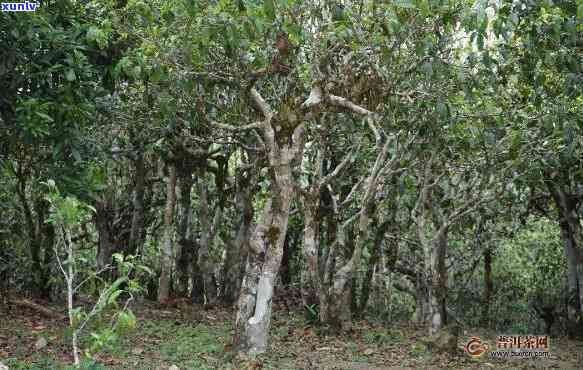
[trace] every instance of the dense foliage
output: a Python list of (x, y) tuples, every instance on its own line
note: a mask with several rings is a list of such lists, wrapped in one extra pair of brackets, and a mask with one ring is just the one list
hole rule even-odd
[[(272, 305), (279, 295), (297, 293), (307, 319), (315, 324), (348, 331), (355, 316), (390, 323), (413, 320), (435, 333), (451, 324), (522, 333), (547, 331), (583, 335), (583, 233), (580, 208), (583, 197), (583, 24), (583, 2), (554, 0), (475, 1), (453, 0), (345, 1), (253, 0), (139, 0), (81, 1), (42, 1), (36, 13), (0, 13), (0, 268), (0, 281), (5, 292), (68, 302), (70, 325), (76, 336), (85, 325), (75, 303), (79, 294), (117, 308), (127, 323), (135, 319), (127, 307), (139, 295), (166, 305), (181, 297), (208, 307), (219, 303), (236, 308), (234, 345), (240, 352), (257, 353), (267, 351)], [(96, 330), (93, 338), (107, 342)], [(74, 283), (89, 281), (77, 290)]]

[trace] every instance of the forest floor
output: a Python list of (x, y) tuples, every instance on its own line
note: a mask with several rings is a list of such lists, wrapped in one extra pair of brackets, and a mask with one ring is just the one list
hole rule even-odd
[[(486, 355), (477, 360), (469, 358), (462, 349), (471, 334), (491, 343), (495, 343), (496, 334), (482, 330), (470, 331), (466, 329), (459, 341), (459, 352), (455, 355), (439, 355), (430, 353), (422, 343), (424, 330), (405, 325), (383, 326), (364, 321), (355, 322), (351, 334), (327, 335), (305, 323), (302, 315), (281, 311), (275, 312), (272, 321), (270, 352), (252, 359), (240, 359), (230, 352), (234, 312), (223, 308), (203, 310), (196, 306), (173, 308), (164, 307), (151, 303), (144, 303), (134, 307), (138, 326), (109, 348), (94, 356), (95, 360), (84, 368), (99, 369), (260, 369), (378, 369), (399, 368), (404, 369), (533, 368), (583, 368), (583, 343), (551, 336), (550, 348), (551, 358), (493, 360)], [(0, 364), (12, 369), (54, 369), (71, 368), (72, 359), (65, 321), (41, 316), (38, 312), (21, 307), (9, 309), (0, 305)]]

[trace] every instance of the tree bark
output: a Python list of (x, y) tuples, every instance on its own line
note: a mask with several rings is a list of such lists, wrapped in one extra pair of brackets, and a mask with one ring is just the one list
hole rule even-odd
[(194, 244), (192, 238), (192, 226), (191, 191), (193, 184), (192, 175), (189, 170), (181, 169), (179, 176), (180, 214), (178, 224), (176, 231), (177, 242), (176, 247), (176, 286), (175, 291), (178, 297), (186, 297), (188, 292), (189, 284), (189, 268), (193, 260), (194, 252)]
[(18, 182), (17, 191), (17, 195), (21, 205), (27, 227), (29, 252), (32, 264), (32, 277), (33, 275), (31, 290), (35, 297), (44, 298), (50, 298), (50, 289), (51, 285), (50, 272), (50, 262), (52, 254), (52, 249), (54, 241), (54, 229), (52, 225), (46, 223), (46, 215), (48, 211), (48, 203), (42, 198), (33, 201), (32, 208), (27, 195), (27, 186), (25, 176), (20, 168), (15, 172)]
[[(328, 317), (328, 284), (324, 284), (323, 280), (327, 279), (326, 274), (331, 274), (333, 269), (325, 270), (332, 267), (327, 263), (331, 247), (336, 238), (337, 223), (333, 221), (328, 222), (328, 248), (321, 250), (320, 246), (321, 202), (323, 194), (327, 195), (328, 204), (333, 202), (327, 191), (327, 185), (343, 171), (349, 164), (353, 154), (352, 150), (336, 165), (335, 160), (330, 161), (330, 167), (334, 166), (331, 172), (324, 174), (324, 155), (326, 144), (326, 138), (322, 138), (317, 154), (315, 164), (315, 173), (308, 189), (303, 192), (304, 226), (303, 254), (306, 268), (301, 271), (302, 287), (302, 298), (304, 306), (308, 307), (313, 304), (319, 302), (320, 308), (324, 310), (320, 318)], [(328, 220), (334, 220), (336, 216), (333, 211)]]
[[(424, 319), (428, 325), (430, 335), (435, 333), (445, 325), (445, 313), (446, 280), (445, 259), (447, 244), (447, 220), (439, 208), (439, 200), (435, 200), (433, 190), (437, 182), (434, 178), (433, 168), (435, 157), (433, 154), (426, 163), (422, 173), (421, 190), (415, 209), (417, 226), (417, 236), (423, 250), (423, 271), (422, 275), (426, 282), (422, 284), (418, 282), (417, 287), (419, 289), (417, 303), (422, 305), (416, 318), (418, 321)], [(427, 237), (427, 232), (431, 232), (431, 237)]]
[(133, 197), (132, 201), (133, 205), (133, 210), (128, 251), (129, 254), (133, 255), (140, 251), (144, 241), (143, 239), (144, 235), (144, 222), (145, 218), (144, 211), (144, 203), (145, 183), (146, 171), (143, 154), (141, 151), (137, 155), (137, 157), (134, 162), (135, 170)]
[(373, 279), (375, 268), (380, 258), (381, 252), (381, 248), (385, 234), (390, 224), (390, 221), (383, 221), (378, 227), (376, 231), (374, 241), (372, 247), (372, 252), (368, 264), (367, 271), (362, 283), (360, 303), (358, 309), (358, 314), (362, 316), (369, 301), (371, 286)]
[(306, 268), (302, 270), (301, 277), (302, 283), (301, 287), (303, 306), (308, 306), (318, 299), (316, 297), (316, 292), (322, 291), (321, 282), (318, 271), (318, 255), (319, 233), (319, 223), (317, 219), (317, 214), (319, 205), (320, 195), (319, 188), (317, 191), (304, 195), (303, 199), (304, 217), (304, 244), (303, 253), (306, 264)]
[(201, 230), (201, 235), (199, 243), (198, 265), (202, 274), (203, 291), (205, 303), (214, 304), (217, 298), (217, 289), (216, 280), (214, 276), (214, 264), (211, 258), (211, 251), (219, 223), (222, 217), (222, 209), (220, 205), (217, 206), (214, 217), (211, 218), (208, 191), (207, 179), (204, 172), (201, 172), (198, 183), (200, 208), (199, 215)]
[(492, 271), (492, 251), (490, 247), (491, 246), (487, 246), (483, 253), (484, 263), (484, 303), (482, 315), (482, 321), (484, 325), (488, 326), (490, 321), (489, 319), (490, 313), (490, 304), (493, 290)]
[(547, 181), (547, 185), (558, 209), (561, 234), (564, 243), (568, 269), (568, 285), (569, 289), (568, 296), (568, 311), (569, 319), (573, 321), (583, 320), (583, 233), (579, 216), (577, 213), (577, 199), (567, 192), (562, 186), (551, 179)]
[(293, 132), (281, 130), (281, 126), (276, 130), (272, 125), (273, 111), (255, 89), (251, 89), (250, 93), (254, 104), (262, 113), (265, 118), (261, 125), (268, 158), (271, 178), (269, 199), (264, 208), (261, 219), (254, 231), (249, 244), (249, 248), (247, 268), (240, 295), (235, 326), (234, 345), (240, 351), (251, 354), (265, 352), (267, 348), (271, 314), (271, 302), (273, 295), (275, 280), (279, 271), (283, 254), (283, 247), (287, 231), (291, 203), (294, 191), (292, 168), (296, 166), (303, 150), (303, 141), (304, 131), (303, 124), (294, 120), (286, 122), (287, 126), (294, 127)]
[(578, 309), (580, 300), (579, 296), (580, 284), (577, 268), (577, 261), (575, 255), (574, 242), (570, 235), (569, 227), (564, 222), (560, 222), (560, 233), (564, 244), (564, 248), (567, 262), (567, 282), (568, 286), (567, 301), (567, 313), (569, 321), (576, 321), (578, 314)]
[(439, 232), (429, 252), (430, 260), (429, 279), (430, 283), (428, 291), (431, 318), (430, 333), (435, 333), (447, 324), (446, 307), (447, 283), (447, 271), (445, 267), (445, 259), (447, 247), (447, 231)]
[(431, 321), (430, 298), (429, 292), (429, 288), (427, 283), (429, 280), (423, 273), (419, 273), (416, 279), (415, 284), (415, 298), (416, 304), (414, 316), (414, 323), (421, 325), (427, 325)]
[(283, 246), (288, 224), (290, 203), (293, 195), (293, 187), (289, 163), (285, 166), (280, 166), (274, 170), (277, 184), (271, 195), (270, 199), (263, 212), (262, 219), (256, 228), (250, 242), (250, 252), (248, 256), (248, 264), (239, 300), (239, 309), (237, 315), (235, 327), (235, 342), (239, 350), (248, 353), (261, 353), (266, 351), (270, 323), (271, 309), (271, 300), (273, 295), (275, 280), (277, 276), (283, 254)]
[(98, 236), (98, 240), (96, 260), (96, 265), (98, 272), (111, 263), (111, 259), (116, 247), (113, 232), (114, 232), (111, 228), (111, 220), (115, 213), (109, 197), (97, 200), (96, 205), (95, 223)]
[[(227, 249), (223, 273), (222, 297), (223, 303), (230, 305), (234, 304), (237, 300), (240, 291), (242, 279), (241, 268), (242, 260), (244, 263), (245, 254), (251, 233), (251, 227), (253, 220), (253, 197), (251, 191), (254, 184), (250, 183), (238, 184), (239, 188), (236, 197), (236, 206), (237, 212), (241, 214), (235, 239), (227, 242)], [(247, 182), (252, 179), (246, 179)]]
[(158, 289), (158, 302), (164, 304), (168, 301), (170, 295), (171, 281), (171, 276), (173, 261), (172, 257), (173, 249), (173, 241), (174, 227), (173, 218), (176, 199), (176, 191), (175, 191), (177, 179), (175, 164), (168, 164), (168, 175), (166, 193), (166, 203), (164, 215), (164, 237), (161, 258), (161, 270)]
[[(335, 252), (335, 266), (338, 268), (334, 274), (333, 280), (329, 289), (327, 307), (330, 311), (326, 314), (324, 314), (331, 324), (335, 324), (340, 322), (344, 325), (344, 329), (350, 329), (351, 307), (350, 300), (348, 300), (349, 305), (338, 305), (332, 306), (329, 302), (346, 302), (347, 297), (350, 298), (350, 293), (349, 284), (356, 275), (356, 270), (360, 261), (363, 245), (368, 240), (369, 224), (370, 217), (373, 216), (377, 209), (374, 205), (375, 196), (379, 182), (381, 177), (390, 177), (392, 168), (399, 156), (395, 155), (391, 161), (387, 163), (391, 141), (387, 140), (381, 148), (382, 143), (380, 137), (377, 140), (377, 149), (379, 149), (375, 162), (370, 171), (366, 179), (364, 193), (363, 197), (361, 201), (357, 227), (356, 238), (351, 238), (350, 243), (354, 243), (354, 248), (349, 259), (345, 263), (342, 255), (343, 251), (339, 250)], [(337, 237), (339, 237), (336, 249), (340, 246), (344, 247), (346, 238), (346, 228), (351, 223), (351, 219), (340, 226)], [(348, 318), (348, 321), (341, 319)]]

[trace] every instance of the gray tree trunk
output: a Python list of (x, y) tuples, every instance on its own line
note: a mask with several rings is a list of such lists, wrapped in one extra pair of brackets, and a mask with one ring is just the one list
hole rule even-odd
[(446, 318), (445, 303), (447, 291), (447, 272), (445, 268), (445, 260), (447, 245), (447, 233), (439, 233), (437, 238), (430, 244), (430, 250), (426, 252), (429, 257), (429, 261), (425, 261), (430, 265), (428, 280), (429, 281), (428, 290), (430, 322), (430, 335), (436, 332), (446, 325)]
[(230, 305), (235, 303), (239, 295), (242, 279), (241, 263), (245, 262), (247, 246), (251, 235), (251, 227), (253, 219), (253, 199), (251, 189), (254, 185), (253, 183), (247, 183), (242, 185), (238, 183), (239, 188), (235, 199), (237, 212), (241, 215), (238, 228), (234, 239), (227, 242), (227, 248), (223, 272), (222, 299), (225, 304)]
[[(377, 149), (379, 149), (376, 159), (365, 182), (364, 195), (361, 201), (358, 217), (357, 234), (354, 244), (354, 248), (348, 261), (344, 261), (341, 250), (334, 251), (336, 260), (334, 264), (338, 268), (335, 272), (329, 289), (328, 298), (332, 302), (345, 302), (350, 296), (349, 284), (355, 276), (356, 270), (360, 261), (363, 245), (368, 239), (370, 217), (377, 211), (374, 205), (375, 196), (377, 192), (380, 179), (390, 177), (394, 166), (399, 156), (395, 155), (393, 159), (387, 163), (391, 141), (387, 139), (381, 149), (381, 140), (379, 136), (377, 139)], [(324, 314), (327, 320), (331, 323), (342, 323), (346, 330), (351, 323), (344, 320), (351, 317), (350, 309), (351, 305), (349, 300), (347, 305), (342, 304), (333, 306), (330, 302), (326, 305), (330, 312)], [(352, 221), (352, 219), (341, 225), (337, 235), (338, 241), (335, 249), (345, 244), (346, 233), (346, 228)]]
[(175, 189), (177, 180), (176, 169), (174, 164), (169, 164), (168, 167), (169, 174), (168, 175), (166, 193), (166, 203), (164, 216), (163, 237), (163, 244), (161, 252), (161, 272), (159, 280), (158, 293), (158, 303), (166, 303), (169, 298), (171, 286), (171, 276), (173, 264), (173, 257), (172, 259), (173, 247), (174, 225), (173, 218), (176, 199), (176, 193)]
[(302, 298), (304, 306), (308, 306), (316, 300), (316, 293), (321, 291), (322, 289), (318, 271), (318, 255), (319, 233), (319, 223), (316, 217), (318, 211), (320, 196), (319, 190), (314, 193), (304, 195), (303, 203), (304, 213), (304, 246), (303, 250), (306, 267), (302, 272), (302, 287)]
[(248, 256), (247, 270), (243, 281), (235, 327), (235, 342), (239, 350), (248, 353), (262, 353), (267, 349), (268, 333), (270, 324), (271, 308), (271, 300), (273, 295), (275, 280), (277, 276), (283, 254), (283, 249), (289, 216), (289, 209), (293, 193), (291, 170), (288, 162), (288, 166), (280, 166), (274, 171), (277, 184), (263, 212), (262, 219), (256, 227), (250, 242), (250, 252)]
[(214, 277), (215, 265), (211, 256), (211, 252), (214, 242), (218, 226), (222, 218), (222, 209), (220, 205), (216, 207), (215, 215), (211, 219), (210, 210), (210, 203), (208, 195), (208, 186), (206, 173), (202, 170), (200, 175), (198, 184), (200, 209), (199, 210), (199, 217), (201, 229), (201, 234), (199, 242), (198, 257), (198, 265), (202, 275), (204, 302), (210, 304), (215, 304), (217, 297), (217, 288), (215, 276)]
[(369, 300), (371, 288), (374, 277), (375, 268), (378, 264), (381, 253), (381, 246), (390, 223), (389, 221), (383, 221), (377, 228), (372, 248), (372, 253), (368, 263), (367, 271), (362, 283), (361, 294), (358, 310), (359, 315), (365, 314), (364, 313)]
[(583, 317), (583, 232), (579, 216), (577, 213), (577, 202), (571, 194), (567, 193), (560, 184), (554, 182), (550, 179), (547, 184), (559, 212), (559, 223), (561, 230), (561, 234), (565, 247), (565, 253), (567, 258), (569, 299), (568, 310), (569, 319), (573, 321)]
[(274, 286), (283, 255), (283, 248), (287, 231), (291, 202), (295, 191), (292, 176), (292, 167), (296, 167), (303, 151), (303, 141), (304, 131), (303, 124), (297, 120), (297, 116), (289, 115), (285, 123), (287, 127), (294, 127), (292, 132), (285, 130), (277, 123), (276, 127), (272, 126), (273, 110), (254, 88), (249, 93), (255, 105), (262, 113), (265, 118), (261, 125), (271, 172), (270, 197), (264, 208), (262, 216), (251, 237), (247, 262), (247, 268), (239, 298), (237, 315), (235, 325), (234, 345), (240, 351), (251, 354), (265, 352), (267, 348)]
[(423, 325), (428, 325), (431, 320), (430, 302), (429, 289), (427, 285), (428, 278), (422, 274), (418, 274), (416, 281), (415, 288), (415, 297), (416, 305), (413, 319), (416, 324)]
[(111, 218), (114, 214), (114, 210), (109, 199), (101, 199), (96, 202), (96, 207), (95, 224), (98, 236), (96, 261), (97, 271), (101, 270), (108, 265), (111, 264), (112, 255), (116, 249), (113, 232), (110, 227)]
[(189, 267), (193, 261), (193, 257), (195, 252), (192, 237), (192, 220), (191, 197), (191, 192), (193, 184), (192, 175), (188, 169), (183, 169), (180, 171), (179, 192), (179, 211), (180, 215), (176, 231), (177, 242), (176, 247), (176, 294), (182, 297), (186, 297), (188, 292), (189, 282)]
[(134, 160), (135, 169), (134, 186), (132, 204), (133, 202), (133, 210), (132, 219), (128, 249), (128, 254), (136, 254), (136, 252), (140, 251), (144, 241), (143, 239), (144, 235), (144, 204), (145, 182), (146, 172), (143, 153), (139, 152), (135, 161)]

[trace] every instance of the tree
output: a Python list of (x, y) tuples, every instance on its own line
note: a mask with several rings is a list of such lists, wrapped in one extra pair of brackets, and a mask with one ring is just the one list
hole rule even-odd
[(50, 293), (50, 269), (55, 232), (52, 226), (45, 222), (48, 215), (48, 204), (44, 199), (38, 185), (51, 176), (61, 183), (64, 190), (86, 199), (92, 187), (88, 165), (92, 149), (85, 139), (96, 97), (103, 94), (98, 73), (100, 69), (91, 59), (91, 54), (99, 50), (99, 45), (91, 32), (95, 18), (80, 5), (69, 1), (65, 1), (50, 7), (40, 7), (31, 17), (21, 17), (17, 14), (3, 12), (0, 35), (6, 48), (3, 55), (0, 78), (3, 88), (0, 94), (0, 123), (2, 127), (2, 166), (15, 181), (13, 191), (18, 196), (20, 212), (26, 226), (27, 242), (33, 273), (31, 288), (38, 296)]

